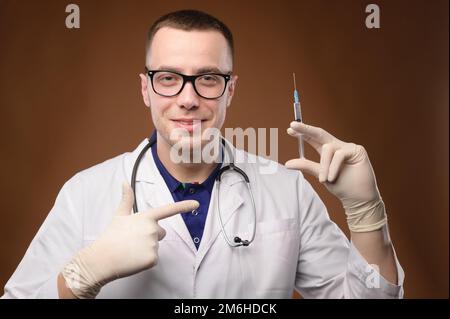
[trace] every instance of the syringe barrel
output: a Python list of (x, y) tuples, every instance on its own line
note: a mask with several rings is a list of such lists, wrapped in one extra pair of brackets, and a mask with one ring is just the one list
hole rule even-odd
[(302, 122), (302, 118), (301, 109), (300, 103), (295, 103), (295, 102), (293, 103), (294, 109), (294, 115), (295, 121)]

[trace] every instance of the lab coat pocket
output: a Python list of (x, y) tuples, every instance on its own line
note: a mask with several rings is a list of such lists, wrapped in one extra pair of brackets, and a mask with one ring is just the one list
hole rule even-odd
[(299, 229), (298, 220), (294, 219), (283, 219), (257, 223), (255, 239), (251, 245), (241, 251), (243, 258), (243, 271), (253, 287), (255, 292), (258, 297), (274, 297), (273, 292), (279, 297), (291, 294), (295, 279), (296, 270), (299, 247)]
[(271, 259), (277, 262), (291, 262), (293, 258), (297, 259), (299, 243), (299, 229), (298, 220), (293, 218), (291, 219), (287, 219), (257, 223), (255, 239), (254, 243), (259, 253), (264, 253), (264, 258), (269, 251), (271, 255)]
[(277, 220), (271, 221), (266, 221), (257, 223), (257, 227), (256, 236), (262, 236), (262, 237), (266, 236), (270, 234), (277, 233), (294, 230), (294, 229), (298, 228), (298, 220), (294, 218), (290, 218), (288, 219)]

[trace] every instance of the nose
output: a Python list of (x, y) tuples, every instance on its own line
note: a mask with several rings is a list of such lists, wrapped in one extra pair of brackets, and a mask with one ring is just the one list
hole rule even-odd
[(181, 107), (188, 109), (189, 110), (198, 107), (199, 103), (199, 97), (195, 91), (195, 90), (192, 83), (188, 82), (189, 83), (186, 83), (184, 87), (177, 97), (177, 104)]

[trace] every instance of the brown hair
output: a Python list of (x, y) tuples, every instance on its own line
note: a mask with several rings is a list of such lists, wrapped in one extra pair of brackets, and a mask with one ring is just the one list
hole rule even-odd
[(161, 17), (153, 23), (149, 30), (147, 39), (146, 52), (148, 53), (153, 38), (157, 31), (163, 27), (170, 27), (186, 31), (199, 30), (210, 30), (217, 31), (225, 37), (230, 50), (232, 61), (234, 54), (234, 45), (232, 33), (226, 25), (218, 19), (204, 12), (196, 10), (182, 10), (178, 11), (172, 12)]

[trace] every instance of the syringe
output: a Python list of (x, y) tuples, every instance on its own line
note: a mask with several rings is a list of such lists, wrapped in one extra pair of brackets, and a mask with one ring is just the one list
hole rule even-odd
[[(297, 90), (296, 85), (295, 73), (293, 73), (294, 85), (294, 105), (293, 103), (294, 109), (294, 113), (295, 121), (300, 122), (302, 122), (301, 106), (300, 103)], [(302, 134), (301, 133), (298, 137), (299, 157), (300, 158), (304, 158), (304, 147)]]

